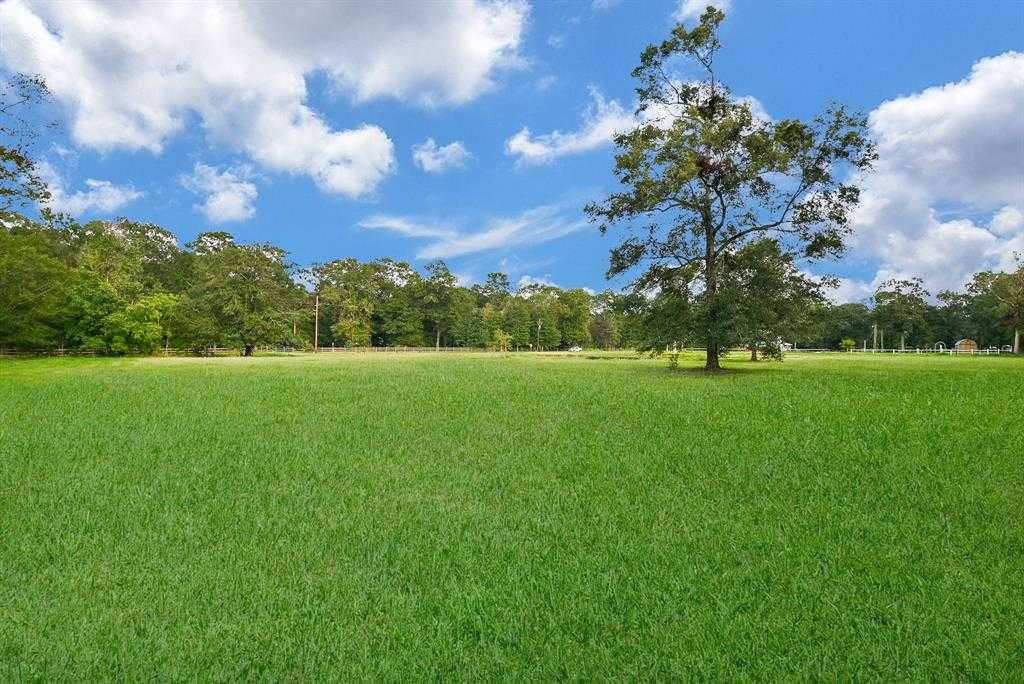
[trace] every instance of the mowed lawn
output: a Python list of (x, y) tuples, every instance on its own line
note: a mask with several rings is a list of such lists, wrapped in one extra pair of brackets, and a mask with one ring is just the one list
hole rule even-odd
[(576, 355), (430, 354), (208, 359), (79, 359), (0, 362), (0, 680), (47, 679), (663, 679), (931, 679), (1019, 680), (1024, 675), (1024, 359), (790, 355), (784, 364), (729, 362), (736, 372), (718, 378), (667, 370), (664, 363), (622, 353)]

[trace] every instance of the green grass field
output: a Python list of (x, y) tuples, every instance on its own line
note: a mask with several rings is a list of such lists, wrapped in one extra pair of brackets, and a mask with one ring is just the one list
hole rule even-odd
[(866, 358), (856, 355), (790, 356), (784, 364), (731, 362), (734, 373), (715, 378), (665, 369), (665, 363), (622, 354), (580, 355), (355, 355), (211, 359), (73, 359), (0, 362), (0, 679), (328, 679), (858, 679), (1019, 680), (1024, 671), (1024, 360), (1003, 358)]

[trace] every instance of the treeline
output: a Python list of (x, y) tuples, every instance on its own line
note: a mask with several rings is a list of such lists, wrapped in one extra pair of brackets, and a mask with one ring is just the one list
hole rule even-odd
[[(320, 346), (445, 346), (522, 350), (646, 348), (694, 344), (685, 331), (672, 326), (688, 303), (663, 293), (606, 291), (599, 294), (535, 283), (514, 289), (504, 273), (491, 273), (482, 284), (461, 287), (443, 261), (432, 262), (422, 272), (405, 262), (385, 258), (367, 262), (344, 258), (299, 270), (284, 250), (271, 244), (239, 244), (226, 232), (207, 232), (181, 247), (173, 234), (158, 226), (125, 220), (79, 223), (47, 213), (38, 222), (10, 212), (0, 216), (0, 347), (26, 350), (91, 349), (111, 354), (151, 354), (165, 347), (199, 350), (211, 347), (234, 347), (249, 353), (259, 346), (312, 347), (315, 338)], [(733, 284), (736, 322), (751, 347), (771, 355), (774, 340), (786, 340), (802, 347), (841, 348), (844, 339), (874, 346), (873, 325), (887, 346), (928, 347), (970, 336), (983, 346), (1011, 345), (1021, 314), (1006, 303), (1015, 283), (1020, 288), (1021, 274), (978, 273), (964, 292), (941, 292), (933, 304), (919, 281), (887, 282), (868, 304), (832, 305), (767, 243), (752, 245), (735, 258), (751, 258), (751, 268), (732, 267), (731, 272), (754, 274)]]
[(932, 295), (924, 289), (921, 279), (893, 280), (883, 283), (867, 303), (850, 303), (825, 307), (818, 314), (814, 331), (819, 333), (805, 339), (804, 345), (832, 349), (841, 347), (843, 340), (853, 340), (858, 348), (932, 348), (941, 343), (948, 348), (961, 339), (972, 339), (982, 347), (1010, 348), (1018, 354), (1021, 350), (1022, 310), (1024, 306), (1024, 265), (1019, 264), (1014, 272), (981, 272), (976, 274), (963, 291), (944, 290), (937, 293), (932, 304)]
[(611, 348), (623, 343), (622, 327), (615, 295), (592, 296), (584, 290), (531, 285), (513, 291), (505, 274), (492, 273), (484, 284), (463, 288), (442, 261), (432, 262), (423, 274), (406, 262), (384, 259), (368, 262), (344, 258), (301, 270), (289, 262), (285, 251), (271, 244), (239, 244), (226, 232), (207, 232), (180, 248), (174, 235), (159, 226), (129, 221), (95, 221), (81, 225), (66, 218), (35, 221), (7, 212), (0, 235), (0, 347), (19, 349), (92, 349), (112, 354), (151, 353), (165, 347), (200, 350), (211, 347), (235, 347), (250, 353), (259, 346), (311, 347), (315, 337), (321, 346), (452, 346), (509, 349), (556, 349), (597, 344)]

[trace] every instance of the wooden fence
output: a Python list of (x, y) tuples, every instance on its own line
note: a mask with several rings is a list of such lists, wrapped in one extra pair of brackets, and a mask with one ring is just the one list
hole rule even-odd
[[(483, 348), (449, 347), (423, 347), (396, 346), (392, 347), (320, 347), (316, 353), (389, 353), (466, 352), (486, 352), (491, 350)], [(101, 356), (107, 354), (106, 350), (88, 349), (38, 349), (32, 350), (0, 348), (0, 358), (15, 358)], [(161, 348), (154, 351), (153, 356), (200, 357), (212, 357), (241, 356), (243, 352), (242, 348), (223, 347), (210, 347), (198, 349)], [(254, 351), (261, 354), (274, 353), (311, 353), (312, 349), (302, 349), (287, 347), (257, 347)]]
[[(107, 355), (106, 350), (88, 349), (37, 349), (33, 350), (15, 349), (0, 349), (0, 358), (13, 358), (60, 357), (90, 357)], [(152, 356), (239, 356), (243, 353), (241, 348), (211, 347), (199, 349), (166, 349), (162, 348), (155, 350)], [(278, 350), (261, 348), (256, 351), (264, 352)]]

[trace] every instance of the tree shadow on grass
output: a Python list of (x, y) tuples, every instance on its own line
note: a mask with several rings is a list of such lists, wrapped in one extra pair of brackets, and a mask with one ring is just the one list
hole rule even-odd
[(716, 371), (709, 371), (701, 367), (659, 367), (651, 369), (666, 375), (681, 377), (701, 377), (710, 379), (752, 376), (756, 376), (771, 372), (772, 366), (765, 365), (753, 365), (729, 366)]
[[(780, 364), (769, 361), (750, 362), (743, 359), (733, 359), (730, 365), (718, 371), (707, 371), (701, 366), (682, 365), (674, 368), (669, 366), (665, 356), (659, 358), (666, 362), (656, 366), (644, 365), (644, 371), (659, 374), (683, 377), (725, 378), (738, 376), (759, 375), (769, 372)], [(650, 361), (659, 359), (648, 354), (626, 353), (618, 354), (592, 354), (579, 357), (590, 361)], [(687, 361), (703, 364), (703, 360), (691, 357)]]

